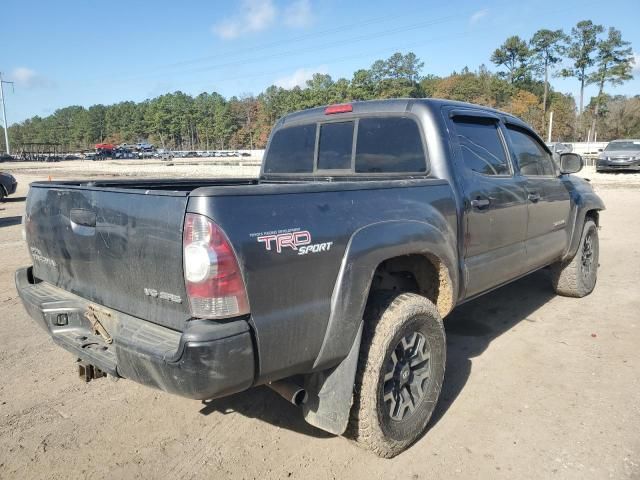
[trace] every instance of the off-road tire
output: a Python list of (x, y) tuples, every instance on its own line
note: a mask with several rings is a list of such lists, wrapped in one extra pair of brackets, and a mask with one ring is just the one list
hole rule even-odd
[[(365, 313), (363, 335), (355, 384), (354, 401), (347, 435), (354, 439), (357, 443), (382, 457), (391, 458), (402, 452), (418, 439), (424, 431), (436, 405), (442, 387), (446, 360), (446, 340), (442, 320), (434, 304), (424, 297), (413, 293), (380, 294), (370, 300)], [(405, 397), (397, 401), (384, 401), (384, 389), (387, 388), (387, 396), (392, 395), (388, 387), (396, 380), (384, 378), (392, 371), (398, 371), (402, 364), (411, 371), (406, 378), (406, 393), (413, 391), (418, 393), (410, 395), (412, 407), (403, 408), (402, 419), (392, 419), (394, 407), (406, 405)], [(415, 339), (412, 347), (406, 349), (407, 339)], [(411, 361), (424, 366), (414, 371)], [(406, 357), (406, 363), (399, 361), (398, 357)], [(418, 359), (416, 352), (419, 348), (421, 357)], [(403, 369), (398, 378), (405, 374)]]
[(5, 201), (5, 194), (4, 187), (0, 185), (0, 203)]
[(596, 285), (599, 254), (599, 250), (598, 229), (596, 224), (592, 219), (588, 218), (585, 222), (582, 233), (578, 250), (575, 255), (570, 261), (558, 262), (551, 267), (551, 277), (553, 287), (556, 293), (563, 296), (580, 298), (585, 296), (592, 292)]

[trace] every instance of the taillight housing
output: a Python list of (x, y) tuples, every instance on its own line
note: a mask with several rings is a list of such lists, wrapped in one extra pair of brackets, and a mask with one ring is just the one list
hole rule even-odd
[(192, 316), (197, 318), (212, 319), (220, 319), (243, 315), (249, 313), (249, 307), (244, 283), (236, 256), (227, 237), (221, 229), (207, 217), (201, 215), (189, 213), (186, 215), (183, 236), (183, 244), (184, 272), (187, 295), (189, 299)]

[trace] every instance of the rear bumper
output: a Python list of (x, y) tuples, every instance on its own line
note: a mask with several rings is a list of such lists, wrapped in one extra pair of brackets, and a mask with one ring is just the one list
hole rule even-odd
[(114, 340), (108, 345), (102, 337), (95, 333), (85, 314), (91, 302), (45, 282), (37, 282), (32, 276), (30, 267), (17, 270), (15, 276), (16, 286), (25, 308), (31, 317), (50, 334), (54, 342), (72, 353), (82, 360), (95, 366), (109, 374), (130, 379), (142, 384), (194, 399), (208, 399), (226, 395), (247, 389), (253, 384), (255, 371), (254, 349), (248, 322), (244, 320), (221, 322), (192, 320), (182, 333), (119, 312), (111, 311), (112, 317), (102, 324)]

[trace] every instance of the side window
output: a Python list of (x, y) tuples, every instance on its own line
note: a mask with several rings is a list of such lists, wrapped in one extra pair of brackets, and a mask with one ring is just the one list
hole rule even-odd
[(507, 125), (507, 129), (516, 158), (520, 168), (521, 174), (525, 176), (554, 176), (556, 172), (552, 158), (537, 140), (525, 131), (515, 126)]
[(359, 119), (356, 149), (355, 168), (356, 173), (409, 173), (426, 172), (426, 158), (418, 126), (413, 119), (405, 117), (372, 117)]
[(265, 160), (265, 173), (309, 173), (313, 172), (313, 166), (315, 146), (316, 124), (310, 124), (285, 128), (277, 131), (272, 138)]
[(498, 131), (497, 123), (493, 119), (476, 117), (455, 117), (454, 122), (465, 166), (472, 171), (485, 175), (507, 175), (511, 173), (503, 144)]
[(320, 132), (318, 158), (318, 162), (317, 166), (318, 170), (329, 169), (351, 169), (351, 163), (354, 122), (327, 123), (320, 126)]

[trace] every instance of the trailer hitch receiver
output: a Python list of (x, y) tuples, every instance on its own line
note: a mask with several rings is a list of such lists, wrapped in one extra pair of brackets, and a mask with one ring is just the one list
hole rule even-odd
[(94, 379), (102, 378), (107, 376), (107, 374), (98, 368), (79, 359), (78, 362), (78, 371), (80, 379), (87, 383)]

